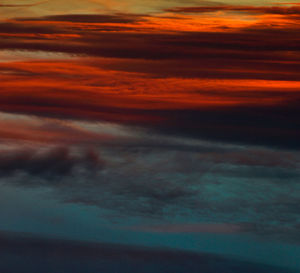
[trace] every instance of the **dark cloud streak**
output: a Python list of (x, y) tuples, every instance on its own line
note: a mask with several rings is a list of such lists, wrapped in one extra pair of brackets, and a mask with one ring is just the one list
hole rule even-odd
[(48, 273), (55, 271), (61, 271), (67, 273), (78, 273), (83, 271), (87, 273), (102, 272), (110, 273), (111, 272), (121, 271), (124, 273), (147, 273), (154, 269), (157, 272), (180, 272), (187, 270), (192, 273), (199, 272), (199, 267), (203, 273), (217, 273), (221, 270), (236, 273), (245, 272), (267, 273), (271, 272), (276, 273), (293, 273), (293, 271), (286, 268), (275, 267), (257, 263), (246, 262), (231, 258), (215, 255), (163, 249), (136, 247), (123, 245), (83, 242), (41, 238), (25, 234), (0, 232), (0, 251), (3, 258), (0, 262), (0, 268), (3, 273), (12, 271), (16, 273), (26, 273), (29, 271), (33, 273), (43, 272)]
[(225, 5), (206, 6), (184, 7), (180, 7), (168, 9), (166, 11), (170, 12), (179, 13), (203, 13), (210, 12), (225, 11), (223, 12), (233, 11), (251, 13), (266, 14), (287, 15), (300, 15), (300, 7), (298, 6), (286, 7), (275, 7), (253, 6), (233, 6), (227, 5), (223, 4)]

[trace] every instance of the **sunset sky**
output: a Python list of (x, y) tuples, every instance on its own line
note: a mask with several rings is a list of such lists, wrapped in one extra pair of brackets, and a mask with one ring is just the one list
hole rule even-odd
[(300, 2), (266, 0), (262, 1), (134, 0), (52, 0), (44, 1), (0, 1), (0, 254), (0, 271), (19, 273), (113, 273), (186, 273), (296, 273), (300, 268)]

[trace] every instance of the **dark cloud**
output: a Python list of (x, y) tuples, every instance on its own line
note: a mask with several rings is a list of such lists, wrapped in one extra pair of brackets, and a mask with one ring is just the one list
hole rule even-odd
[(8, 4), (1, 4), (0, 7), (8, 8), (21, 7), (28, 7), (28, 5), (16, 5), (10, 4), (12, 5)]
[(142, 21), (144, 21), (147, 16), (148, 15), (136, 14), (123, 14), (120, 13), (112, 15), (106, 14), (74, 14), (56, 15), (48, 16), (41, 18), (19, 18), (18, 21), (45, 21), (62, 22), (85, 23), (119, 23), (123, 24), (130, 23), (136, 23)]
[(259, 107), (253, 106), (216, 108), (203, 110), (202, 109), (190, 110), (164, 111), (163, 115), (171, 118), (167, 118), (167, 123), (155, 129), (172, 134), (177, 134), (200, 138), (236, 143), (246, 143), (258, 145), (272, 146), (278, 148), (299, 149), (299, 141), (300, 133), (298, 129), (300, 125), (299, 120), (300, 115), (298, 102), (294, 101), (271, 107)]
[(62, 29), (56, 28), (49, 26), (44, 26), (29, 24), (25, 24), (9, 22), (0, 22), (0, 31), (1, 33), (14, 34), (31, 34), (37, 37), (38, 37), (39, 34), (47, 34), (60, 33), (64, 33), (66, 32)]
[(1, 151), (0, 158), (0, 176), (5, 177), (13, 175), (17, 173), (25, 173), (34, 177), (45, 177), (50, 180), (71, 174), (73, 169), (82, 165), (89, 169), (91, 171), (102, 169), (104, 163), (96, 153), (92, 150), (86, 152), (82, 155), (71, 154), (71, 151), (65, 147), (47, 149), (46, 151), (36, 151), (32, 149), (28, 149), (12, 151)]
[[(56, 28), (41, 27), (34, 25), (20, 23), (15, 24), (11, 23), (2, 23), (2, 32), (7, 33), (33, 33), (33, 37), (24, 37), (29, 40), (12, 38), (10, 39), (1, 39), (1, 49), (20, 49), (33, 51), (38, 50), (54, 52), (59, 52), (82, 55), (109, 57), (156, 60), (173, 59), (188, 59), (209, 60), (212, 62), (222, 60), (253, 60), (261, 61), (288, 60), (289, 56), (282, 54), (287, 51), (293, 51), (298, 52), (299, 46), (299, 41), (294, 37), (295, 31), (276, 32), (281, 38), (275, 37), (271, 30), (265, 29), (259, 29), (255, 31), (251, 29), (244, 33), (207, 33), (203, 32), (197, 33), (182, 33), (172, 34), (130, 33), (122, 32), (122, 27), (117, 26), (115, 27), (116, 32), (106, 32), (107, 27), (103, 26), (103, 33), (100, 25), (93, 34), (93, 30), (82, 33), (85, 29), (72, 30), (68, 32), (64, 27)], [(55, 36), (51, 42), (51, 37), (42, 38), (37, 35), (39, 33), (66, 33), (76, 35), (80, 35), (76, 38), (71, 38), (62, 43), (57, 42)], [(131, 30), (139, 32), (139, 28)], [(274, 51), (278, 54), (274, 59)], [(285, 43), (282, 39), (289, 42)]]
[[(278, 60), (289, 58), (286, 54), (278, 54), (282, 51), (299, 51), (299, 42), (295, 35), (298, 31), (297, 24), (283, 28), (276, 28), (271, 25), (261, 25), (253, 24), (253, 26), (243, 27), (233, 31), (225, 32), (221, 29), (212, 32), (203, 30), (198, 32), (188, 30), (167, 33), (159, 29), (155, 31), (149, 31), (149, 27), (139, 23), (144, 20), (148, 20), (152, 18), (141, 15), (124, 14), (108, 15), (60, 15), (47, 17), (22, 19), (8, 22), (2, 22), (0, 26), (3, 33), (32, 33), (35, 43), (21, 39), (1, 40), (1, 49), (12, 49), (39, 50), (96, 56), (144, 59), (185, 59), (214, 60), (224, 58), (230, 60), (240, 59), (245, 60)], [(45, 38), (33, 35), (41, 33), (67, 33), (79, 36), (62, 44), (54, 38), (49, 41), (50, 37)], [(120, 25), (107, 26), (106, 23), (116, 23)], [(110, 28), (116, 32), (106, 33)], [(43, 22), (43, 26), (38, 26), (38, 21)], [(88, 25), (88, 23), (98, 23), (95, 25)], [(130, 28), (127, 24), (131, 23)]]
[[(211, 58), (203, 56), (200, 64), (192, 60), (161, 60), (157, 61), (153, 60), (141, 60), (137, 59), (128, 61), (127, 59), (115, 61), (105, 62), (102, 60), (90, 60), (90, 64), (97, 67), (101, 66), (107, 69), (130, 72), (140, 72), (145, 73), (155, 78), (163, 78), (174, 77), (186, 79), (191, 78), (220, 79), (258, 79), (284, 81), (298, 81), (299, 77), (300, 63), (296, 62), (284, 62), (280, 61), (280, 57), (275, 61), (270, 61), (261, 59), (258, 66), (257, 61), (250, 60), (251, 55), (249, 55), (249, 60), (236, 58), (230, 60), (230, 66), (228, 63), (225, 55), (220, 57), (219, 62), (215, 61)], [(259, 95), (257, 90), (240, 93), (245, 96), (246, 94)], [(277, 92), (277, 96), (283, 96), (287, 91)], [(224, 97), (227, 94), (231, 94), (231, 92), (226, 93), (219, 89), (219, 93), (223, 93)], [(253, 54), (252, 58), (256, 58)]]
[(108, 212), (116, 220), (125, 218), (152, 219), (159, 221), (168, 221), (174, 216), (191, 217), (200, 224), (204, 220), (210, 222), (227, 222), (241, 227), (241, 232), (247, 232), (268, 239), (299, 243), (298, 216), (300, 211), (299, 202), (299, 164), (300, 160), (299, 155), (291, 152), (274, 151), (262, 149), (253, 150), (238, 146), (220, 150), (210, 149), (204, 144), (194, 151), (181, 149), (175, 150), (166, 146), (163, 150), (160, 142), (156, 148), (145, 145), (137, 139), (135, 145), (101, 146), (102, 159), (100, 161), (98, 152), (79, 151), (74, 148), (67, 150), (56, 149), (45, 152), (41, 151), (29, 155), (17, 151), (6, 153), (1, 162), (2, 182), (13, 187), (50, 189), (49, 193), (51, 197), (61, 202), (95, 207)]
[(223, 223), (195, 223), (191, 224), (187, 223), (189, 224), (167, 224), (163, 225), (141, 226), (136, 226), (128, 228), (131, 230), (146, 232), (163, 233), (213, 233), (218, 234), (237, 233), (242, 231), (242, 226), (240, 225), (235, 225)]
[(234, 11), (251, 13), (266, 14), (290, 15), (300, 15), (300, 7), (298, 6), (286, 7), (276, 7), (250, 6), (235, 6), (227, 5), (223, 4), (225, 5), (221, 5), (207, 6), (185, 7), (180, 7), (168, 9), (166, 11), (178, 13), (203, 13), (207, 12), (228, 11)]
[(290, 269), (242, 261), (217, 255), (165, 249), (137, 247), (122, 245), (83, 242), (40, 238), (25, 234), (0, 232), (0, 250), (1, 254), (0, 269), (3, 273), (9, 272), (22, 273), (30, 272), (35, 273), (41, 272), (50, 273), (56, 271), (68, 273), (87, 272), (85, 273), (104, 272), (108, 273), (113, 272), (135, 273), (164, 272), (182, 272), (188, 270), (188, 272), (199, 272), (199, 268), (204, 273), (230, 272), (235, 273), (267, 273), (271, 272), (276, 273), (294, 273)]
[[(300, 109), (297, 101), (269, 107), (248, 106), (240, 107), (227, 107), (187, 110), (178, 109), (168, 110), (158, 110), (124, 109), (116, 107), (108, 107), (104, 105), (95, 106), (90, 104), (53, 99), (45, 98), (27, 98), (24, 105), (21, 98), (17, 98), (12, 101), (2, 98), (0, 100), (1, 110), (9, 112), (31, 114), (61, 118), (100, 120), (138, 126), (150, 129), (169, 135), (185, 136), (195, 138), (233, 143), (247, 144), (267, 146), (279, 148), (296, 149), (300, 148), (298, 139), (300, 138), (299, 125)], [(77, 112), (78, 107), (80, 107), (81, 112)]]

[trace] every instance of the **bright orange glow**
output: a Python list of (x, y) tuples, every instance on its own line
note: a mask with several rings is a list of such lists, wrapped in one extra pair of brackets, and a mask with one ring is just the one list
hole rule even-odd
[[(153, 124), (162, 123), (168, 120), (161, 112), (165, 111), (215, 109), (246, 107), (271, 107), (285, 104), (298, 99), (300, 95), (300, 56), (295, 31), (300, 29), (299, 7), (211, 6), (167, 9), (155, 14), (135, 14), (88, 15), (64, 14), (38, 18), (10, 19), (0, 25), (1, 48), (8, 50), (18, 50), (35, 52), (40, 55), (33, 61), (0, 62), (0, 111), (64, 118), (87, 119), (134, 124)], [(47, 52), (68, 54), (71, 59), (53, 59), (43, 60), (42, 55), (47, 56)]]

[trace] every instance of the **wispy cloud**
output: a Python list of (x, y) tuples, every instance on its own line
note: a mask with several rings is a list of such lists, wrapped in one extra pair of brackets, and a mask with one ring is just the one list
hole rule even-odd
[(0, 9), (1, 7), (8, 8), (12, 8), (27, 7), (31, 7), (39, 5), (45, 3), (49, 2), (48, 0), (47, 1), (35, 2), (36, 3), (24, 4), (0, 4)]

